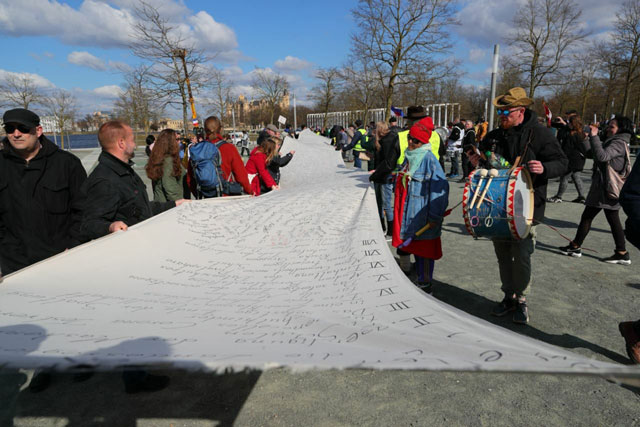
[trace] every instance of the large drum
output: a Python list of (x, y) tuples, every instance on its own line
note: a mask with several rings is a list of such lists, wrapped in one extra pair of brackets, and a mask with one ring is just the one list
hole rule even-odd
[[(493, 239), (524, 239), (529, 235), (533, 219), (534, 203), (534, 196), (531, 178), (527, 170), (522, 167), (518, 167), (513, 170), (492, 170), (493, 175), (498, 175), (492, 178), (489, 171), (477, 170), (470, 174), (468, 182), (464, 189), (462, 205), (464, 221), (468, 232), (475, 237), (485, 237)], [(487, 190), (484, 198), (481, 197), (485, 190)], [(482, 178), (483, 173), (488, 174)]]

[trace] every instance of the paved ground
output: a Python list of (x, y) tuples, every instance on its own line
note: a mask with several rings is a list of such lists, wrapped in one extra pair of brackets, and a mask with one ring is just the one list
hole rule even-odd
[[(262, 425), (285, 426), (399, 425), (404, 426), (441, 425), (622, 425), (627, 426), (640, 425), (640, 389), (599, 378), (552, 375), (375, 371), (336, 371), (293, 374), (283, 369), (264, 372), (248, 372), (223, 375), (171, 372), (172, 382), (169, 388), (154, 394), (129, 396), (124, 393), (119, 374), (100, 374), (83, 383), (73, 383), (71, 376), (61, 376), (48, 390), (35, 395), (26, 390), (11, 392), (27, 381), (30, 371), (0, 376), (0, 396), (9, 396), (0, 402), (0, 421), (13, 419), (17, 426), (198, 426), (221, 425), (253, 426)], [(630, 247), (632, 266), (607, 265), (598, 260), (613, 252), (613, 240), (603, 214), (597, 217), (584, 246), (597, 250), (577, 259), (559, 255), (554, 248), (566, 243), (562, 237), (546, 226), (538, 227), (539, 238), (534, 259), (534, 283), (529, 296), (531, 323), (527, 326), (514, 325), (508, 318), (493, 318), (487, 314), (496, 300), (501, 298), (496, 262), (491, 243), (486, 240), (474, 240), (465, 233), (459, 207), (447, 220), (443, 237), (444, 258), (436, 264), (434, 297), (495, 324), (599, 360), (626, 363), (623, 341), (616, 330), (618, 321), (640, 318), (640, 252)], [(571, 202), (547, 206), (547, 223), (566, 236), (573, 237), (583, 206)], [(451, 206), (461, 200), (462, 184), (451, 183)], [(577, 196), (572, 185), (566, 196), (569, 201)], [(550, 184), (549, 196), (557, 189), (557, 180)], [(589, 174), (583, 173), (587, 185)]]

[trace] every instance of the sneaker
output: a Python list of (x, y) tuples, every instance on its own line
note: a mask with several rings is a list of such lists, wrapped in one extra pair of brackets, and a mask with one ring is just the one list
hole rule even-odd
[(554, 196), (547, 199), (547, 202), (552, 203), (562, 203), (562, 198), (557, 196)]
[(613, 252), (615, 253), (611, 256), (607, 258), (603, 259), (604, 262), (612, 264), (629, 265), (631, 264), (629, 253), (627, 251), (624, 255), (617, 252)]
[(574, 257), (578, 257), (578, 258), (582, 256), (582, 252), (580, 247), (576, 248), (575, 249), (572, 245), (568, 245), (563, 247), (559, 247), (560, 252), (565, 255)]
[(459, 177), (459, 174), (453, 174), (449, 175), (449, 178), (454, 179)]
[(620, 332), (625, 341), (627, 354), (634, 364), (640, 364), (640, 337), (635, 328), (634, 325), (635, 322), (621, 322), (618, 326)]
[(430, 282), (418, 282), (416, 286), (422, 291), (428, 294), (432, 294), (432, 283)]
[(517, 301), (515, 307), (515, 311), (513, 315), (513, 322), (520, 324), (527, 324), (529, 321), (529, 316), (528, 311), (527, 304), (525, 300), (521, 301)]
[(586, 199), (585, 198), (580, 196), (581, 197), (575, 198), (577, 199), (572, 200), (572, 203), (576, 203), (585, 204)]
[(514, 311), (516, 307), (516, 300), (509, 296), (505, 296), (505, 298), (492, 309), (491, 314), (495, 316), (501, 317), (512, 311)]

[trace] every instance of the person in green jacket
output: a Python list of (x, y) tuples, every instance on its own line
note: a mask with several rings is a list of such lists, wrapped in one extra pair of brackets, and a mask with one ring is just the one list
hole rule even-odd
[(149, 157), (148, 163), (145, 168), (147, 175), (152, 182), (154, 201), (166, 202), (182, 199), (184, 194), (183, 187), (183, 179), (185, 172), (181, 164), (179, 154), (179, 136), (173, 129), (165, 129), (159, 134)]

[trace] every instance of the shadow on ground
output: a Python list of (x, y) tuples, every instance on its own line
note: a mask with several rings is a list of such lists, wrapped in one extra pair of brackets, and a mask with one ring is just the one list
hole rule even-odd
[[(210, 420), (221, 426), (231, 426), (234, 422), (260, 376), (262, 372), (254, 371), (221, 374), (190, 372), (174, 370), (161, 372), (170, 376), (172, 381), (168, 388), (158, 392), (130, 395), (125, 393), (120, 372), (98, 373), (85, 382), (74, 382), (72, 374), (56, 374), (51, 386), (43, 392), (33, 393), (26, 389), (17, 394), (12, 410), (13, 414), (0, 414), (1, 426), (9, 425), (13, 417), (44, 418), (48, 417), (63, 418), (68, 420), (67, 426), (112, 426), (133, 427), (139, 425), (139, 420), (163, 420), (163, 425), (169, 425), (169, 421), (181, 425), (189, 420)], [(1, 371), (0, 376), (0, 389), (17, 389), (26, 381), (26, 375), (17, 372)], [(62, 400), (61, 395), (76, 397)], [(3, 404), (2, 413), (8, 409)]]
[(491, 323), (550, 344), (568, 349), (584, 348), (601, 355), (617, 363), (628, 364), (629, 360), (624, 356), (599, 345), (592, 343), (574, 335), (564, 333), (556, 335), (547, 333), (528, 325), (513, 324), (509, 315), (501, 318), (488, 314), (498, 301), (492, 301), (482, 296), (458, 287), (434, 280), (434, 297), (450, 305)]

